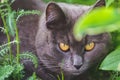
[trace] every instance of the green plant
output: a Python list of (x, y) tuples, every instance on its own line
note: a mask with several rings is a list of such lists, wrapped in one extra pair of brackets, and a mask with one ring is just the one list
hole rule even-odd
[[(52, 1), (61, 2), (74, 3), (79, 4), (83, 4), (90, 5), (96, 2), (98, 0), (51, 0)], [(46, 0), (44, 1), (49, 2), (50, 0)]]
[(65, 80), (63, 72), (61, 72), (61, 75), (57, 75), (58, 80)]
[[(9, 49), (8, 44), (15, 44), (16, 42), (17, 41), (12, 41), (12, 42), (5, 44), (4, 44), (1, 46), (0, 47), (1, 51), (0, 49), (0, 72), (1, 70), (0, 76), (0, 80), (4, 80), (6, 78), (10, 80), (10, 79), (15, 80), (15, 79), (20, 80), (24, 77), (24, 70), (23, 72), (24, 67), (23, 64), (17, 62), (17, 56), (16, 58), (13, 54), (12, 56), (13, 58), (14, 59), (10, 60), (10, 54), (7, 53), (9, 53)], [(38, 61), (36, 56), (34, 55), (30, 52), (25, 52), (21, 54), (19, 54), (19, 59), (27, 59), (31, 61), (35, 66), (36, 68), (38, 64), (37, 60)]]
[[(14, 1), (15, 0), (8, 1), (10, 0), (1, 0), (0, 3), (0, 15), (3, 23), (3, 27), (0, 27), (1, 28), (3, 33), (6, 34), (7, 40), (7, 42), (2, 44), (1, 46), (0, 44), (0, 72), (1, 70), (0, 76), (0, 80), (7, 80), (5, 79), (10, 80), (20, 80), (24, 77), (24, 73), (25, 73), (23, 69), (24, 69), (24, 67), (22, 63), (20, 63), (20, 59), (29, 59), (35, 66), (36, 68), (38, 64), (38, 62), (37, 57), (30, 52), (25, 52), (20, 54), (20, 51), (19, 38), (17, 26), (16, 24), (19, 18), (20, 17), (24, 15), (35, 14), (40, 14), (40, 12), (38, 11), (28, 11), (20, 10), (16, 11), (12, 10), (11, 5)], [(18, 46), (16, 48), (16, 56), (13, 55), (12, 46), (14, 45)], [(11, 37), (12, 37), (16, 38), (12, 41)]]
[[(37, 11), (26, 11), (22, 10), (14, 11), (11, 9), (11, 5), (14, 1), (15, 0), (8, 1), (10, 0), (1, 0), (0, 5), (0, 15), (2, 19), (3, 23), (3, 27), (0, 27), (7, 37), (7, 42), (1, 45), (0, 48), (0, 72), (1, 70), (0, 76), (0, 80), (8, 79), (9, 80), (19, 80), (23, 78), (24, 76), (24, 68), (23, 64), (20, 63), (20, 59), (28, 59), (34, 63), (32, 64), (34, 64), (36, 68), (38, 63), (37, 60), (37, 58), (30, 52), (25, 52), (22, 54), (20, 54), (20, 52), (19, 37), (16, 23), (20, 17), (24, 15), (35, 14), (39, 14), (39, 12)], [(112, 70), (116, 72), (114, 73), (112, 73), (111, 76), (111, 80), (120, 80), (120, 73), (119, 75), (120, 67), (120, 58), (119, 60), (120, 54), (119, 55), (120, 49), (120, 28), (120, 18), (119, 20), (120, 14), (120, 10), (116, 8), (119, 7), (120, 1), (118, 0), (106, 0), (106, 7), (108, 8), (102, 8), (92, 11), (81, 19), (79, 19), (75, 26), (74, 30), (74, 34), (76, 38), (76, 39), (80, 40), (81, 38), (87, 34), (93, 35), (95, 34), (99, 34), (105, 32), (109, 32), (112, 34), (113, 38), (114, 46), (116, 47), (115, 51), (111, 52), (110, 55), (108, 55), (101, 65), (100, 69), (105, 70)], [(56, 1), (61, 1), (71, 3), (76, 3), (89, 4), (89, 5), (94, 3), (97, 0), (86, 0), (88, 1), (82, 0), (53, 0)], [(16, 54), (18, 55), (14, 56), (12, 53), (12, 45), (17, 45), (17, 50)], [(34, 72), (33, 75), (28, 79), (31, 80), (38, 80)], [(58, 80), (64, 80), (64, 76), (62, 72), (61, 75), (63, 77), (58, 76)], [(15, 40), (11, 41), (11, 36), (15, 37)], [(105, 19), (101, 19), (102, 16)], [(114, 8), (109, 8), (110, 6)], [(50, 0), (46, 0), (44, 1), (48, 1)], [(92, 17), (95, 16), (96, 14), (96, 17)], [(115, 64), (112, 64), (113, 63)]]

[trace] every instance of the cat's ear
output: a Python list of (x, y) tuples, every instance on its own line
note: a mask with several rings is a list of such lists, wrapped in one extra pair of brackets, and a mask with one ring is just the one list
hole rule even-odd
[(104, 6), (105, 6), (105, 0), (98, 0), (95, 4), (93, 8)]
[(59, 29), (64, 28), (64, 23), (65, 25), (66, 21), (65, 15), (63, 11), (60, 7), (60, 6), (55, 3), (49, 3), (46, 9), (46, 24), (47, 28), (52, 29)]

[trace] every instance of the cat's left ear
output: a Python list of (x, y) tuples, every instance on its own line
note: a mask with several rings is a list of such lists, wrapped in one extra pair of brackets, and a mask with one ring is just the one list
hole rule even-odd
[(46, 24), (47, 28), (52, 29), (59, 29), (64, 28), (64, 26), (66, 22), (66, 18), (64, 13), (60, 6), (55, 3), (49, 3), (46, 9)]
[(105, 0), (98, 0), (93, 7), (93, 8), (105, 6)]

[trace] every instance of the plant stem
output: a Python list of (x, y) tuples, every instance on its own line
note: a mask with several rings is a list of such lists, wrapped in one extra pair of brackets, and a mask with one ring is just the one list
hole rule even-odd
[[(7, 38), (8, 42), (9, 43), (10, 43), (11, 39), (10, 41), (10, 36), (8, 32), (7, 23), (6, 25), (5, 17), (3, 16), (1, 16), (4, 26)], [(8, 43), (10, 57), (10, 63), (12, 63), (12, 55), (11, 44), (9, 44)]]
[(17, 56), (16, 54), (17, 60), (18, 65), (19, 63), (19, 59), (20, 47), (19, 40), (19, 36), (18, 29), (16, 24), (17, 24), (16, 20), (14, 18), (14, 25), (16, 33), (17, 46)]

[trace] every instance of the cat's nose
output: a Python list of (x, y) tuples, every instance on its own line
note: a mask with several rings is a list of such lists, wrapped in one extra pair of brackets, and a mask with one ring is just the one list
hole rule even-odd
[(81, 69), (79, 68), (83, 65), (74, 65), (74, 67), (77, 69)]
[(73, 58), (73, 65), (76, 69), (80, 69), (81, 65), (82, 67), (83, 62), (82, 57), (78, 55), (74, 55)]

